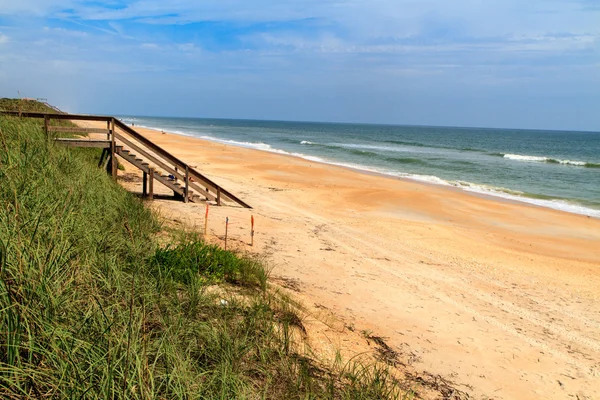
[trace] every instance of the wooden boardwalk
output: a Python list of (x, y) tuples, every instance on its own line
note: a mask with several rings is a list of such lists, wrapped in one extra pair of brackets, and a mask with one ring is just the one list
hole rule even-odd
[[(56, 143), (73, 147), (89, 147), (104, 148), (99, 165), (106, 165), (111, 175), (116, 179), (118, 173), (117, 164), (117, 156), (143, 171), (143, 196), (153, 197), (154, 179), (174, 191), (175, 197), (180, 198), (185, 202), (199, 202), (212, 201), (219, 205), (228, 204), (237, 205), (247, 208), (251, 208), (248, 204), (229, 192), (189, 165), (165, 150), (116, 118), (108, 116), (103, 116), (68, 114), (55, 114), (0, 111), (1, 114), (43, 119), (45, 132), (50, 136), (55, 132), (64, 132), (78, 134), (106, 134), (106, 139), (66, 138), (55, 138)], [(90, 128), (50, 126), (50, 120), (85, 121), (95, 121), (106, 122), (106, 128)]]

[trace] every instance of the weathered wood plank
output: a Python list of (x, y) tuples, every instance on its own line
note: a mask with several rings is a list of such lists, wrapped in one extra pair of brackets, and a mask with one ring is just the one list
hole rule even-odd
[(71, 127), (49, 126), (49, 131), (59, 132), (80, 133), (105, 133), (103, 134), (109, 133), (109, 129), (97, 128), (91, 128)]
[(189, 166), (186, 165), (185, 178), (184, 200), (184, 201), (186, 204), (189, 200), (189, 185), (190, 181), (189, 174)]
[[(118, 172), (117, 168), (117, 164), (118, 162), (116, 158), (116, 150), (117, 152), (116, 146), (115, 135), (113, 134), (111, 138), (111, 146), (110, 144), (111, 152), (111, 159), (112, 163), (111, 164), (112, 168), (111, 169), (111, 173), (112, 177), (116, 180)], [(114, 132), (114, 118), (111, 118), (112, 131)]]
[(142, 196), (145, 197), (147, 196), (148, 190), (148, 173), (145, 171), (143, 171), (143, 183)]
[(76, 139), (64, 138), (56, 138), (55, 142), (59, 144), (71, 147), (77, 147), (100, 148), (111, 148), (111, 141), (103, 140)]

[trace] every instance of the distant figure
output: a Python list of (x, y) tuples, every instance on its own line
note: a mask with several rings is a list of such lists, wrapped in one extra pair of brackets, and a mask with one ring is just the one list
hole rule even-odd
[(161, 132), (162, 134), (166, 134), (165, 133), (162, 129)]
[(132, 127), (135, 126), (133, 121), (132, 123)]

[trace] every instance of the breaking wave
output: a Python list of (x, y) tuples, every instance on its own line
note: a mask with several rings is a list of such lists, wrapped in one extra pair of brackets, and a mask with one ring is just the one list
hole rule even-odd
[(495, 153), (492, 155), (497, 155), (514, 161), (531, 162), (558, 164), (574, 166), (590, 168), (600, 168), (600, 163), (593, 163), (582, 161), (568, 160), (564, 160), (547, 157), (512, 154)]

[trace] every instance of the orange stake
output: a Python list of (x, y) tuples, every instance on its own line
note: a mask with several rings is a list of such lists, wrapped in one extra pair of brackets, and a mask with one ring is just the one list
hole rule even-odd
[(208, 221), (209, 209), (209, 205), (207, 202), (206, 207), (205, 220), (205, 224), (204, 235), (206, 238), (208, 233), (207, 229)]
[(229, 220), (227, 216), (226, 218), (226, 222), (225, 233), (225, 250), (227, 250), (227, 244), (228, 228), (228, 224)]
[(253, 246), (254, 240), (254, 217), (255, 216), (251, 215), (251, 246)]

